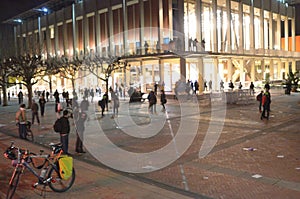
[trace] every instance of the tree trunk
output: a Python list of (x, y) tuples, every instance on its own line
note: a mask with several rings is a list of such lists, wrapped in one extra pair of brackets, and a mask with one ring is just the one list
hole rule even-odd
[(52, 98), (52, 76), (51, 75), (47, 76), (49, 77), (49, 89), (50, 91), (49, 90), (50, 94), (50, 98)]
[(29, 83), (26, 84), (26, 85), (28, 92), (28, 109), (30, 109), (31, 108), (33, 96), (32, 95), (32, 86), (31, 82)]
[(8, 104), (7, 93), (7, 89), (6, 85), (3, 85), (2, 87), (3, 97), (3, 101), (2, 106), (7, 106)]
[[(108, 79), (109, 78), (105, 79), (106, 85), (106, 89), (107, 95), (109, 91), (108, 88)], [(108, 110), (108, 106), (109, 98), (108, 98), (106, 106), (107, 108), (107, 112)]]

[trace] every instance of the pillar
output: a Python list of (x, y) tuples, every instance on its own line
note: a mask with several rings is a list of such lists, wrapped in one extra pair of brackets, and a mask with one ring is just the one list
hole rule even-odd
[(203, 92), (204, 88), (203, 87), (204, 81), (204, 77), (203, 79), (204, 75), (204, 69), (203, 58), (198, 58), (198, 76), (199, 88), (199, 92)]
[(123, 54), (126, 55), (127, 55), (127, 53), (129, 49), (127, 39), (128, 41), (128, 19), (127, 15), (128, 11), (127, 6), (127, 0), (123, 0), (122, 4), (123, 12)]
[(140, 25), (139, 23), (140, 27), (139, 26), (140, 34), (140, 44), (139, 49), (136, 50), (139, 51), (139, 54), (143, 53), (142, 52), (142, 47), (144, 43), (144, 27), (145, 27), (144, 23), (145, 19), (144, 12), (144, 0), (139, 0), (140, 14)]
[(245, 81), (245, 76), (244, 69), (245, 65), (244, 67), (245, 63), (245, 60), (244, 59), (240, 60), (239, 64), (240, 62), (240, 83), (241, 81), (244, 85)]
[(238, 49), (239, 53), (243, 53), (244, 49), (244, 30), (243, 23), (244, 25), (243, 20), (243, 2), (239, 2), (239, 25), (240, 23), (239, 28), (239, 44)]
[(227, 77), (227, 78), (228, 83), (231, 79), (232, 81), (233, 69), (232, 60), (230, 57), (227, 61), (227, 72), (228, 70)]
[(279, 13), (277, 16), (277, 24), (276, 37), (276, 41), (277, 39), (276, 43), (278, 50), (281, 50), (282, 49), (281, 42), (281, 16)]
[(289, 50), (289, 46), (288, 43), (289, 45), (288, 40), (288, 30), (289, 32), (288, 27), (288, 17), (286, 16), (284, 20), (284, 44), (285, 42), (284, 46), (284, 50), (287, 51)]
[(253, 1), (251, 1), (250, 10), (250, 34), (249, 32), (250, 38), (250, 50), (253, 54), (255, 49), (255, 44), (254, 29), (254, 6)]
[(265, 45), (264, 38), (264, 4), (263, 2), (265, 1), (261, 0), (260, 16), (260, 38), (259, 36), (260, 40), (260, 49), (262, 52), (263, 54), (264, 52), (264, 48), (265, 50), (264, 43)]
[(213, 76), (212, 80), (213, 84), (212, 86), (212, 90), (218, 90), (219, 81), (218, 74), (219, 76), (218, 69), (219, 62), (218, 58), (214, 58), (214, 62), (213, 66), (214, 66), (213, 72)]
[(270, 76), (270, 80), (274, 80), (274, 60), (272, 59), (271, 58), (269, 67), (270, 73), (269, 71)]
[[(158, 41), (157, 41), (159, 45), (159, 47), (163, 40), (163, 30), (164, 32), (163, 27), (164, 29), (163, 22), (163, 4), (162, 0), (159, 0), (158, 3), (159, 10), (158, 11), (158, 23), (159, 21), (158, 27), (159, 25), (158, 30)], [(156, 43), (155, 44), (156, 46)]]
[(292, 18), (291, 23), (291, 32), (292, 42), (292, 46), (290, 47), (292, 47), (291, 51), (294, 51), (292, 52), (296, 51), (296, 44), (295, 29), (295, 18)]
[(251, 69), (251, 81), (254, 82), (255, 80), (256, 71), (255, 64), (255, 60), (253, 59), (251, 59), (251, 64), (250, 62), (251, 66), (250, 65)]
[(274, 35), (273, 28), (273, 14), (270, 10), (269, 15), (269, 43), (268, 41), (269, 45), (269, 49), (272, 50), (274, 49), (273, 38), (273, 33)]
[[(217, 29), (217, 0), (212, 0), (212, 21), (211, 19), (212, 25), (212, 44), (211, 42), (212, 46), (212, 52), (218, 52), (218, 46)], [(229, 13), (231, 13), (230, 11)]]

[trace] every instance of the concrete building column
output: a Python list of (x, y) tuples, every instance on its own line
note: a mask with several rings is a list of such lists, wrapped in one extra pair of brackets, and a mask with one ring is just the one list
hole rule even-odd
[(66, 15), (65, 10), (64, 8), (63, 11), (63, 54), (66, 56), (68, 53), (67, 54), (68, 40), (67, 25), (65, 15)]
[[(39, 16), (37, 22), (38, 20), (38, 51), (40, 55), (42, 52), (42, 44), (43, 40), (42, 38), (41, 23), (41, 19)], [(58, 37), (56, 34), (56, 39), (58, 42)], [(21, 44), (20, 46), (22, 46)]]
[(261, 72), (263, 75), (262, 79), (265, 80), (265, 62), (262, 58), (261, 63)]
[(100, 44), (101, 42), (100, 37), (101, 39), (100, 23), (100, 15), (97, 10), (96, 12), (95, 10), (94, 14), (95, 18), (95, 53), (99, 55), (101, 54), (101, 49)]
[(282, 70), (282, 64), (283, 64), (281, 60), (278, 60), (277, 73), (278, 80), (279, 79), (283, 79)]
[(284, 46), (284, 50), (287, 51), (289, 50), (289, 47), (288, 36), (289, 38), (288, 33), (289, 32), (288, 25), (288, 17), (286, 16), (284, 20), (284, 41), (285, 45)]
[[(59, 50), (59, 46), (58, 31), (57, 13), (55, 11), (54, 22), (54, 52), (53, 57), (54, 55), (57, 56), (57, 51)], [(73, 54), (75, 55), (75, 50), (76, 46), (75, 45), (73, 40)], [(73, 4), (72, 6), (72, 17), (73, 15)], [(73, 34), (73, 39), (74, 41), (74, 37), (75, 37), (74, 33)], [(73, 33), (74, 31), (74, 27), (71, 29), (73, 29)], [(73, 21), (75, 21), (74, 19)]]
[(277, 49), (280, 50), (282, 49), (281, 42), (281, 16), (279, 13), (277, 16), (277, 29), (275, 35), (276, 33), (276, 39), (277, 41), (276, 40)]
[(291, 23), (291, 30), (292, 44), (291, 43), (292, 47), (291, 45), (291, 51), (294, 51), (292, 52), (296, 51), (296, 43), (295, 28), (295, 18), (292, 18)]
[(270, 80), (274, 80), (274, 61), (272, 58), (270, 61), (269, 69), (270, 71), (269, 72), (270, 76)]
[(292, 71), (291, 72), (295, 73), (296, 71), (296, 61), (294, 59), (292, 62)]
[(239, 64), (240, 62), (240, 83), (241, 81), (244, 85), (245, 81), (245, 74), (244, 70), (245, 64), (245, 60), (244, 59), (240, 60)]
[(227, 61), (227, 72), (228, 70), (227, 77), (227, 81), (228, 83), (231, 79), (232, 80), (233, 71), (233, 67), (232, 60), (230, 57)]
[(169, 35), (170, 39), (174, 40), (173, 39), (173, 11), (172, 4), (172, 0), (168, 0), (168, 11), (167, 9), (168, 14), (169, 28)]
[(128, 41), (127, 43), (128, 39), (128, 15), (127, 0), (123, 0), (122, 3), (123, 19), (123, 28), (122, 26), (123, 30), (123, 54), (126, 55), (128, 54), (129, 47), (128, 46)]
[(51, 38), (51, 29), (49, 27), (49, 15), (47, 15), (46, 18), (46, 50), (45, 54), (49, 54), (52, 53)]
[(201, 42), (203, 38), (202, 37), (202, 14), (201, 16), (202, 10), (202, 0), (196, 0), (196, 31), (197, 29), (196, 34), (197, 39), (198, 37), (199, 42)]
[(144, 37), (145, 23), (144, 8), (144, 0), (139, 0), (140, 16), (140, 25), (139, 23), (140, 27), (139, 26), (140, 34), (140, 45), (139, 49), (136, 50), (140, 52), (137, 54), (142, 54), (142, 49), (143, 49), (142, 47), (144, 43)]
[(244, 28), (243, 23), (244, 25), (243, 20), (243, 2), (239, 2), (239, 25), (240, 23), (239, 30), (239, 42), (238, 51), (239, 53), (243, 53), (244, 51)]
[(255, 60), (253, 59), (251, 59), (251, 63), (249, 64), (251, 64), (250, 69), (251, 67), (251, 73), (250, 71), (251, 75), (251, 81), (254, 82), (255, 80), (256, 71), (255, 64)]
[(213, 82), (212, 86), (212, 90), (218, 90), (219, 80), (218, 76), (219, 76), (218, 68), (219, 64), (219, 62), (218, 58), (214, 58), (214, 63), (213, 65), (214, 69), (213, 67), (212, 82)]
[(250, 50), (253, 54), (255, 50), (255, 42), (254, 27), (254, 3), (253, 1), (249, 1), (251, 2), (250, 9), (250, 29), (249, 27), (250, 33), (249, 32), (250, 42)]
[(204, 86), (203, 88), (204, 80), (204, 69), (203, 58), (198, 58), (198, 77), (199, 87), (199, 91), (200, 93), (204, 91)]
[(186, 80), (186, 59), (181, 57), (180, 58), (180, 72), (182, 78), (183, 76)]
[(286, 80), (288, 73), (289, 75), (289, 60), (286, 60), (284, 63), (284, 65), (285, 69), (284, 67), (285, 77), (284, 77)]
[(217, 0), (212, 0), (212, 14), (211, 12), (212, 20), (211, 18), (212, 26), (212, 30), (211, 28), (212, 34), (212, 44), (211, 42), (212, 46), (212, 52), (218, 52), (218, 45), (217, 28)]
[(269, 15), (269, 36), (268, 34), (269, 38), (269, 42), (268, 40), (269, 46), (268, 50), (269, 49), (272, 50), (274, 49), (273, 36), (274, 32), (273, 31), (273, 14), (270, 10)]
[(161, 44), (163, 40), (163, 35), (164, 37), (163, 32), (164, 31), (163, 28), (164, 28), (163, 23), (163, 16), (164, 18), (163, 13), (164, 9), (163, 8), (163, 4), (162, 0), (159, 0), (158, 3), (159, 10), (158, 11), (158, 27), (159, 25), (158, 30), (158, 41), (157, 41), (160, 47), (160, 43)]
[(264, 37), (264, 2), (263, 0), (259, 1), (261, 2), (260, 15), (260, 49), (261, 53), (264, 53), (264, 48), (265, 50), (264, 44), (265, 46)]
[(109, 5), (108, 10), (108, 21), (109, 19), (108, 26), (108, 43), (109, 41), (108, 46), (109, 44), (108, 49), (107, 55), (110, 54), (114, 55), (114, 42), (113, 25), (114, 25), (113, 18), (113, 14), (112, 7), (113, 6)]

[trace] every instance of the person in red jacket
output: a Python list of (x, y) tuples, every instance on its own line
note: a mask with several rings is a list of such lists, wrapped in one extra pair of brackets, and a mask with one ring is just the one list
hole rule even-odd
[[(265, 118), (269, 119), (270, 106), (271, 102), (271, 96), (269, 91), (268, 88), (262, 97), (262, 102), (263, 110), (261, 116), (261, 121), (264, 117)], [(268, 115), (265, 115), (266, 114)]]

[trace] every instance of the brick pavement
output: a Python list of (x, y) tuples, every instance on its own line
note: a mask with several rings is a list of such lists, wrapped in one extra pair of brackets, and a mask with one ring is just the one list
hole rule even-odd
[[(257, 104), (254, 98), (246, 104), (221, 106), (216, 108), (226, 108), (226, 117), (221, 135), (212, 151), (206, 157), (199, 159), (198, 153), (208, 128), (211, 117), (210, 107), (200, 106), (200, 125), (198, 133), (192, 145), (180, 159), (164, 169), (144, 174), (120, 174), (128, 175), (138, 182), (144, 182), (146, 186), (150, 184), (175, 193), (188, 194), (195, 198), (207, 197), (218, 198), (300, 198), (300, 139), (299, 132), (300, 94), (294, 94), (287, 96), (273, 92), (272, 110), (270, 120), (260, 121)], [(151, 145), (145, 141), (141, 142), (118, 132), (120, 131), (114, 123), (109, 122), (109, 117), (100, 120), (100, 124), (108, 131), (107, 135), (118, 145), (132, 151), (149, 151), (163, 146), (171, 140), (167, 125), (160, 135), (151, 138)], [(46, 117), (42, 119), (42, 125), (33, 127), (38, 143), (44, 145), (50, 141), (58, 141), (58, 135), (52, 132), (52, 124), (55, 119), (51, 110), (54, 106), (48, 105)], [(170, 118), (170, 123), (175, 133), (178, 126), (178, 103), (170, 98), (167, 107)], [(88, 153), (75, 158), (92, 166), (96, 166), (104, 172), (109, 171), (105, 166), (99, 163)], [(0, 131), (7, 130), (11, 135), (14, 130), (13, 122), (8, 122), (12, 117), (8, 114), (5, 121), (10, 125), (3, 126)], [(117, 192), (112, 198), (130, 198), (125, 191), (121, 194), (112, 188), (110, 193)], [(140, 119), (143, 114), (136, 116), (136, 121), (142, 124), (148, 122), (147, 117)], [(71, 133), (70, 152), (74, 154), (74, 141), (75, 135)], [(106, 185), (104, 180), (100, 186), (91, 186), (89, 189), (101, 190), (101, 186)], [(256, 151), (244, 151), (243, 147), (255, 147)], [(253, 178), (253, 174), (260, 174), (261, 178)], [(144, 110), (147, 104), (142, 104), (139, 109)], [(147, 198), (147, 197), (136, 195), (132, 198)], [(192, 121), (199, 116), (188, 116)], [(218, 124), (222, 121), (216, 119), (214, 124)], [(148, 198), (157, 198), (155, 194), (149, 196)], [(0, 124), (6, 123), (0, 117)]]

